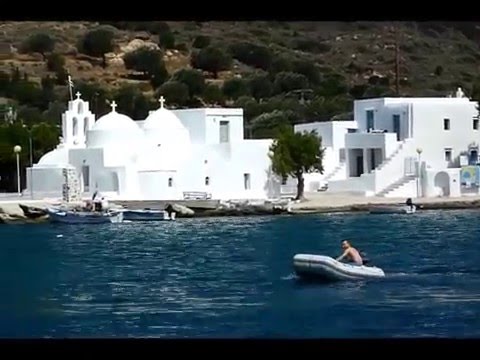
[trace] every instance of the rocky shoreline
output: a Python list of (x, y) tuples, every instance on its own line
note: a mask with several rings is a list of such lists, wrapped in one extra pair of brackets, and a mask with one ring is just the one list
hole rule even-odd
[[(291, 214), (324, 213), (341, 213), (368, 212), (372, 209), (378, 207), (388, 207), (394, 205), (403, 205), (403, 203), (381, 202), (373, 202), (375, 203), (353, 204), (338, 206), (304, 206), (300, 203), (290, 211)], [(480, 209), (480, 200), (468, 200), (451, 201), (439, 201), (415, 202), (416, 206), (419, 211), (432, 210), (447, 210), (470, 209)]]
[[(303, 202), (292, 202), (285, 200), (276, 202), (262, 201), (231, 201), (221, 202), (214, 208), (190, 208), (182, 204), (171, 203), (173, 210), (177, 213), (176, 218), (225, 217), (271, 215), (279, 215), (286, 214), (293, 215), (308, 214), (369, 212), (372, 208), (380, 206), (389, 206), (403, 204), (400, 202), (387, 201), (383, 202), (379, 201), (362, 203), (344, 204), (339, 206), (323, 204), (318, 205), (314, 202), (307, 200)], [(14, 224), (31, 223), (43, 223), (48, 221), (48, 216), (45, 210), (49, 204), (1, 203), (0, 204), (0, 223)], [(480, 199), (462, 199), (458, 200), (446, 199), (443, 201), (440, 199), (431, 199), (423, 201), (416, 201), (417, 210), (441, 210), (468, 209), (480, 209)], [(72, 209), (79, 204), (71, 204)], [(114, 203), (113, 208), (117, 207)]]
[[(255, 202), (245, 201), (228, 201), (226, 202), (220, 202), (215, 208), (191, 208), (182, 204), (170, 203), (172, 210), (176, 212), (176, 218), (209, 217), (238, 216), (271, 215), (285, 214), (289, 212), (289, 201), (276, 202), (260, 201)], [(45, 209), (52, 204), (42, 204), (34, 205), (14, 202), (12, 203), (0, 203), (0, 224), (3, 223), (11, 224), (16, 223), (43, 223), (48, 221), (48, 215)], [(72, 209), (80, 207), (80, 204), (73, 203), (67, 206)], [(110, 208), (131, 208), (127, 206), (119, 206), (113, 203)], [(149, 206), (150, 209), (156, 209), (161, 207)], [(140, 208), (136, 206), (133, 208)]]

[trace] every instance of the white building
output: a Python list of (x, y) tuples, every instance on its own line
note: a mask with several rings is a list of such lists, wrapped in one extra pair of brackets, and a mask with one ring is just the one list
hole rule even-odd
[(296, 126), (296, 132), (315, 129), (322, 138), (325, 149), (324, 174), (308, 174), (305, 187), (314, 191), (317, 182), (328, 180), (328, 192), (356, 192), (367, 196), (410, 197), (460, 196), (479, 192), (478, 181), (479, 171), (477, 166), (479, 151), (480, 135), (477, 103), (469, 100), (458, 88), (456, 97), (436, 98), (384, 98), (357, 100), (354, 104), (354, 121), (322, 123), (305, 124)]
[(355, 121), (331, 121), (329, 122), (315, 122), (295, 125), (295, 131), (300, 132), (308, 132), (315, 131), (321, 138), (324, 150), (323, 165), (324, 170), (322, 175), (318, 172), (304, 174), (305, 184), (305, 191), (315, 191), (327, 182), (340, 179), (345, 179), (346, 175), (345, 166), (345, 134), (357, 130), (357, 125)]
[(217, 199), (264, 199), (277, 197), (281, 184), (271, 170), (271, 162), (268, 154), (272, 140), (244, 140), (243, 128), (243, 110), (234, 108), (213, 108), (168, 110), (163, 106), (164, 98), (160, 99), (161, 106), (158, 110), (152, 111), (144, 121), (136, 121), (115, 111), (116, 103), (112, 103), (112, 111), (96, 120), (90, 110), (88, 102), (82, 101), (78, 92), (77, 99), (69, 102), (67, 111), (63, 114), (62, 125), (63, 136), (57, 148), (44, 155), (37, 164), (27, 170), (27, 192), (32, 190), (35, 198), (62, 197), (62, 189), (65, 184), (64, 169), (74, 169), (77, 176), (81, 198), (90, 197), (97, 190), (110, 199), (135, 200), (176, 200), (192, 198)]

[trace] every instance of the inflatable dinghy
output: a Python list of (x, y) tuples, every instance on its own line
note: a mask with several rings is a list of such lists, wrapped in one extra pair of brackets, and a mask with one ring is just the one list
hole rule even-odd
[(328, 256), (304, 254), (298, 254), (294, 256), (293, 263), (295, 273), (299, 276), (305, 278), (314, 278), (327, 281), (352, 280), (374, 278), (381, 278), (385, 277), (384, 271), (378, 267), (343, 263), (336, 260)]
[(379, 206), (371, 208), (369, 212), (372, 214), (414, 214), (416, 211), (416, 206)]

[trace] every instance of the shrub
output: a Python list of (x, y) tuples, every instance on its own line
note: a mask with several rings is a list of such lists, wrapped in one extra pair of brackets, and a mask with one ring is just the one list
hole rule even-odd
[(45, 33), (38, 33), (31, 35), (23, 44), (21, 49), (25, 52), (36, 52), (42, 54), (44, 61), (46, 57), (45, 53), (53, 51), (55, 46), (55, 40), (49, 35)]
[(111, 30), (104, 28), (99, 28), (88, 32), (83, 39), (81, 46), (81, 52), (91, 56), (98, 57), (102, 57), (102, 66), (106, 68), (106, 63), (105, 54), (109, 52), (113, 51), (114, 47), (114, 34)]
[(55, 53), (51, 53), (47, 58), (47, 67), (49, 71), (51, 71), (55, 72), (64, 67), (65, 63), (65, 59), (61, 54)]
[(187, 85), (191, 97), (202, 94), (205, 88), (205, 80), (203, 75), (200, 71), (193, 69), (182, 69), (173, 74), (172, 80), (175, 80)]
[(192, 54), (191, 64), (194, 68), (201, 69), (213, 73), (214, 77), (217, 78), (220, 71), (230, 69), (232, 64), (232, 59), (230, 55), (219, 47), (209, 46), (203, 49), (202, 49), (196, 54)]
[(211, 40), (209, 36), (203, 35), (198, 35), (194, 40), (192, 44), (193, 47), (196, 48), (201, 49), (209, 46), (211, 42)]
[(308, 79), (304, 75), (291, 72), (282, 72), (275, 75), (274, 88), (274, 92), (278, 94), (279, 93), (288, 92), (294, 90), (306, 88), (308, 85)]
[(243, 95), (248, 95), (249, 93), (249, 89), (246, 82), (244, 80), (240, 79), (231, 79), (224, 82), (222, 90), (224, 95), (229, 98), (234, 100)]
[(171, 80), (161, 85), (156, 93), (156, 97), (164, 96), (168, 104), (179, 106), (184, 106), (189, 99), (189, 94), (187, 85), (175, 80)]

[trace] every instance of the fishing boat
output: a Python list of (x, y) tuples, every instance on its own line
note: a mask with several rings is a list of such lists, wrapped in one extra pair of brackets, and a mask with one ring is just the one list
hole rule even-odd
[(322, 255), (302, 254), (296, 254), (293, 259), (293, 265), (295, 273), (302, 278), (316, 279), (326, 281), (332, 281), (353, 280), (377, 278), (381, 278), (385, 277), (384, 271), (380, 268), (374, 266), (358, 265), (340, 262), (331, 257)]
[(389, 206), (378, 206), (374, 207), (369, 210), (369, 213), (374, 214), (414, 214), (416, 211), (416, 207), (415, 205), (411, 206), (405, 205), (393, 205)]
[(163, 210), (141, 209), (135, 210), (125, 209), (120, 210), (123, 214), (124, 220), (129, 221), (162, 221), (175, 220), (176, 215), (174, 211), (169, 215), (168, 211)]
[(47, 211), (49, 219), (52, 222), (58, 223), (77, 224), (86, 224), (84, 223), (92, 224), (115, 223), (119, 223), (123, 222), (123, 212), (119, 211), (111, 211), (113, 210), (99, 212), (95, 211), (83, 211), (69, 210), (58, 208), (48, 208)]

